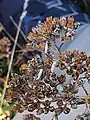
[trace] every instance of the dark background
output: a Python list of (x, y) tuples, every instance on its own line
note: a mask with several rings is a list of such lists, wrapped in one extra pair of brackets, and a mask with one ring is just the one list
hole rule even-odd
[[(2, 22), (2, 24), (6, 27), (8, 28), (6, 29), (11, 29), (9, 28), (10, 26), (10, 22), (11, 24), (9, 17), (10, 16), (12, 16), (16, 21), (16, 23), (19, 19), (20, 14), (21, 14), (24, 1), (25, 0), (0, 0), (0, 22)], [(37, 2), (39, 1), (38, 0), (31, 0), (30, 0), (29, 5), (27, 11), (28, 9), (28, 16), (34, 17), (38, 15), (42, 17), (42, 19), (46, 17), (46, 16), (50, 16), (50, 15), (54, 16), (58, 16), (67, 14), (70, 12), (65, 13), (63, 10), (63, 13), (60, 9), (60, 12), (58, 9), (54, 8), (52, 8), (48, 10), (46, 4), (43, 4), (43, 2), (49, 2), (51, 1), (55, 1), (53, 0), (39, 0), (40, 1), (43, 1), (41, 2)], [(71, 2), (75, 4), (73, 5), (77, 5), (75, 6), (79, 8), (77, 9), (81, 8), (80, 9), (84, 14), (84, 12), (88, 14), (89, 16), (90, 14), (90, 0), (60, 0), (61, 1), (63, 2), (64, 8), (66, 7), (67, 9), (68, 4), (67, 6), (68, 2), (73, 1)], [(35, 24), (33, 23), (37, 21), (37, 19), (32, 22), (31, 20), (30, 24)], [(69, 9), (68, 7), (68, 11), (70, 11)], [(60, 1), (58, 0), (56, 0), (58, 1)]]
[(71, 0), (75, 2), (73, 3), (76, 3), (81, 9), (81, 10), (89, 15), (90, 15), (90, 0)]
[[(47, 16), (59, 17), (62, 16), (68, 16), (73, 15), (75, 19), (75, 21), (79, 21), (81, 24), (85, 24), (90, 23), (90, 0), (30, 0), (27, 10), (27, 15), (23, 21), (22, 28), (22, 29), (26, 35), (30, 32), (31, 28), (37, 24), (39, 20), (44, 21)], [(16, 34), (16, 30), (17, 30), (15, 26), (11, 22), (9, 17), (12, 16), (16, 23), (18, 24), (19, 19), (23, 9), (24, 0), (0, 0), (0, 21), (11, 35), (14, 37)], [(21, 40), (17, 42), (24, 43), (24, 41), (21, 35)], [(53, 5), (54, 5), (56, 4), (59, 6), (53, 7), (49, 7)], [(28, 27), (28, 31), (27, 29)]]

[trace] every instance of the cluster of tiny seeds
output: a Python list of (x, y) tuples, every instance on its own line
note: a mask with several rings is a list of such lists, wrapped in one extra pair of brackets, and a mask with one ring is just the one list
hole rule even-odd
[(89, 111), (81, 115), (75, 116), (77, 117), (73, 120), (90, 120), (90, 112)]
[[(86, 56), (88, 55), (84, 52), (81, 52), (77, 50), (71, 51), (59, 52), (59, 48), (58, 51), (59, 55), (59, 59), (57, 60), (53, 58), (53, 55), (50, 50), (48, 51), (49, 47), (51, 47), (52, 41), (55, 43), (55, 39), (60, 38), (61, 42), (70, 41), (68, 40), (73, 40), (73, 38), (76, 34), (76, 29), (78, 28), (79, 24), (74, 22), (74, 18), (72, 16), (67, 18), (63, 17), (57, 18), (47, 17), (45, 22), (43, 23), (39, 22), (37, 26), (32, 28), (32, 32), (30, 32), (27, 38), (31, 41), (25, 45), (25, 53), (32, 52), (38, 49), (41, 50), (45, 50), (45, 61), (43, 61), (39, 55), (34, 56), (34, 58), (33, 58), (21, 63), (19, 74), (14, 73), (11, 77), (9, 82), (7, 91), (6, 96), (8, 102), (10, 103), (18, 101), (16, 105), (14, 105), (13, 109), (17, 111), (22, 112), (25, 110), (32, 112), (36, 111), (37, 115), (44, 114), (42, 113), (47, 114), (50, 112), (55, 112), (55, 115), (60, 115), (63, 111), (63, 113), (68, 114), (70, 113), (70, 108), (75, 109), (77, 108), (79, 103), (85, 103), (85, 99), (81, 99), (77, 95), (79, 88), (79, 87), (83, 87), (84, 84), (86, 79), (90, 84), (90, 56)], [(9, 39), (4, 42), (5, 37), (4, 39), (1, 39), (2, 41), (0, 45), (0, 54), (3, 53), (9, 53), (10, 45)], [(24, 120), (39, 120), (41, 119), (32, 114), (27, 114), (29, 115), (24, 116)], [(56, 74), (54, 70), (55, 68), (59, 68), (61, 72), (59, 76)], [(83, 120), (79, 117), (77, 117), (76, 120), (81, 119), (79, 120)], [(84, 91), (87, 92), (85, 89), (84, 87)], [(55, 105), (51, 104), (54, 103)], [(67, 78), (70, 77), (72, 78)]]
[(45, 22), (44, 20), (44, 23), (39, 22), (39, 24), (35, 27), (32, 28), (32, 32), (30, 32), (27, 38), (30, 40), (34, 41), (33, 42), (26, 45), (26, 48), (30, 50), (38, 49), (38, 48), (42, 50), (44, 50), (45, 46), (45, 42), (48, 41), (50, 43), (51, 40), (55, 40), (57, 38), (61, 38), (59, 39), (63, 42), (66, 41), (73, 40), (73, 36), (77, 35), (76, 34), (76, 29), (78, 28), (79, 24), (78, 22), (74, 22), (74, 18), (72, 16), (67, 18), (63, 17), (57, 18), (58, 17), (52, 18), (54, 17), (47, 17)]
[[(78, 87), (83, 84), (85, 83), (82, 83), (82, 79), (80, 77), (81, 74), (85, 73), (83, 79), (85, 79), (88, 74), (88, 72), (90, 68), (90, 57), (87, 56), (85, 52), (81, 52), (76, 50), (72, 52), (69, 51), (63, 52), (60, 54), (60, 59), (55, 67), (59, 67), (61, 69), (59, 70), (64, 70), (65, 73), (58, 76), (53, 72), (53, 73), (50, 71), (52, 64), (50, 66), (46, 71), (44, 71), (41, 78), (37, 80), (37, 74), (36, 76), (32, 74), (33, 78), (32, 80), (31, 78), (31, 74), (33, 66), (35, 70), (35, 66), (39, 69), (40, 65), (39, 67), (40, 64), (36, 64), (36, 61), (28, 61), (27, 64), (23, 64), (20, 69), (21, 73), (20, 75), (16, 74), (14, 74), (14, 75), (9, 83), (9, 88), (12, 90), (8, 91), (7, 98), (9, 102), (14, 101), (18, 101), (18, 104), (13, 107), (13, 109), (17, 110), (20, 112), (21, 112), (27, 109), (30, 112), (36, 111), (38, 115), (42, 114), (42, 113), (46, 114), (50, 111), (51, 112), (56, 112), (58, 115), (62, 113), (63, 111), (66, 115), (67, 114), (70, 112), (70, 107), (69, 109), (68, 105), (71, 105), (71, 108), (76, 109), (80, 100), (78, 97), (77, 99)], [(71, 76), (72, 78), (72, 80), (68, 82), (67, 81), (67, 75)], [(56, 102), (57, 106), (57, 107), (50, 105), (54, 102)], [(87, 76), (88, 82), (90, 78), (88, 77)], [(29, 74), (27, 74), (27, 71), (29, 71)], [(38, 75), (38, 72), (34, 73), (36, 74), (37, 73)], [(47, 61), (45, 64), (47, 65)], [(47, 98), (47, 100), (44, 99)], [(31, 68), (31, 72), (30, 70)]]
[(0, 40), (0, 56), (7, 57), (5, 58), (9, 57), (10, 53), (10, 49), (11, 43), (9, 39), (5, 37), (1, 39)]
[[(17, 82), (17, 86), (14, 80), (11, 81), (9, 85), (9, 87), (10, 85), (12, 89), (13, 90), (8, 93), (9, 99), (8, 98), (9, 103), (11, 101), (16, 101), (16, 100), (18, 101), (18, 105), (14, 106), (14, 109), (19, 111), (20, 112), (24, 111), (26, 109), (30, 112), (34, 112), (32, 111), (36, 110), (38, 115), (42, 114), (42, 113), (46, 114), (50, 111), (51, 112), (56, 112), (58, 115), (62, 113), (63, 111), (66, 115), (67, 114), (70, 112), (70, 108), (68, 108), (66, 103), (63, 102), (64, 99), (59, 97), (58, 96), (58, 92), (56, 88), (54, 87), (52, 87), (46, 84), (42, 81), (36, 80), (32, 81), (28, 81), (28, 80), (23, 81), (23, 79), (18, 78), (18, 79), (17, 81), (14, 75), (14, 78)], [(55, 106), (52, 106), (51, 103), (52, 103), (55, 102), (57, 103), (57, 107), (55, 109)], [(46, 98), (48, 98), (48, 100), (43, 100)], [(10, 97), (11, 95), (11, 99)]]
[(28, 114), (24, 116), (23, 119), (24, 120), (42, 120), (40, 118), (35, 116), (32, 114)]

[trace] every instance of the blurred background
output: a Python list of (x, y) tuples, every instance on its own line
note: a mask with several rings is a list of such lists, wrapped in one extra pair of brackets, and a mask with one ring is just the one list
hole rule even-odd
[[(39, 20), (44, 20), (46, 16), (57, 16), (55, 17), (63, 16), (67, 16), (72, 15), (76, 18), (74, 19), (83, 22), (81, 23), (86, 23), (90, 22), (90, 16), (89, 18), (90, 12), (90, 0), (30, 0), (29, 3), (29, 5), (27, 11), (28, 11), (27, 15), (24, 20), (23, 25), (22, 24), (24, 31), (27, 25), (28, 30), (27, 31), (25, 31), (27, 35), (27, 32), (30, 31), (31, 27), (36, 25)], [(6, 28), (9, 32), (12, 32), (12, 28), (16, 27), (12, 24), (12, 23), (10, 19), (10, 16), (12, 16), (16, 23), (18, 23), (20, 14), (21, 14), (23, 7), (22, 9), (24, 1), (25, 0), (0, 0), (0, 21)]]
[[(76, 47), (75, 44), (77, 44), (77, 40), (78, 41), (85, 43), (80, 45), (78, 43), (77, 47), (77, 48), (84, 51), (89, 53), (89, 40), (90, 22), (90, 0), (30, 0), (29, 3), (29, 5), (27, 9), (27, 14), (23, 21), (22, 26), (22, 30), (26, 36), (27, 36), (33, 26), (37, 25), (38, 21), (44, 21), (47, 16), (59, 17), (62, 16), (68, 17), (69, 16), (74, 16), (75, 20), (75, 21), (79, 21), (81, 25), (77, 35), (74, 40), (75, 41), (65, 44), (64, 47), (61, 49), (64, 50), (71, 47)], [(17, 25), (19, 20), (19, 19), (23, 9), (24, 0), (0, 0), (0, 21), (8, 32), (13, 36), (11, 37), (15, 37), (17, 28), (13, 23), (14, 21)], [(20, 34), (18, 44), (19, 42), (21, 46), (22, 45), (26, 42)], [(86, 46), (88, 47), (85, 47)]]
[(75, 4), (79, 6), (82, 11), (83, 12), (88, 13), (86, 14), (90, 15), (90, 0), (71, 0), (74, 1)]

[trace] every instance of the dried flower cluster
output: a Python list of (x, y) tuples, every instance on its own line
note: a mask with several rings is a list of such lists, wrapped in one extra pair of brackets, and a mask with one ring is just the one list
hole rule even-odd
[[(58, 116), (62, 113), (67, 114), (69, 114), (71, 109), (77, 109), (79, 104), (86, 104), (86, 109), (89, 109), (90, 98), (89, 94), (84, 85), (86, 82), (90, 83), (90, 56), (89, 56), (84, 52), (78, 50), (70, 51), (60, 52), (60, 48), (59, 49), (55, 43), (56, 43), (56, 39), (60, 39), (61, 43), (60, 47), (61, 47), (62, 43), (64, 44), (65, 41), (73, 40), (73, 38), (76, 34), (76, 29), (78, 28), (79, 24), (80, 23), (74, 22), (74, 18), (72, 16), (67, 18), (63, 17), (57, 18), (47, 17), (45, 22), (44, 23), (40, 23), (39, 21), (38, 25), (34, 28), (32, 28), (32, 32), (30, 32), (28, 36), (29, 42), (24, 46), (24, 50), (25, 54), (30, 52), (34, 52), (36, 50), (40, 50), (42, 54), (45, 53), (42, 59), (39, 54), (33, 55), (33, 58), (28, 59), (24, 61), (21, 58), (20, 66), (19, 70), (15, 72), (12, 72), (9, 79), (7, 92), (6, 94), (6, 98), (9, 104), (15, 102), (14, 106), (11, 108), (14, 110), (20, 112), (27, 110), (31, 113), (26, 115), (25, 115), (23, 119), (26, 120), (40, 120), (40, 117), (36, 117), (32, 112), (36, 112), (38, 116), (42, 114), (49, 114), (49, 112), (51, 112), (55, 113), (55, 115), (52, 119), (58, 120)], [(81, 86), (86, 94), (86, 97), (84, 97), (78, 96), (79, 89)], [(79, 115), (77, 116), (76, 116), (75, 120), (84, 120), (82, 116), (84, 115)], [(53, 50), (52, 46), (52, 42), (56, 49), (57, 50)], [(89, 117), (89, 112), (87, 115), (88, 117), (84, 116), (85, 120)], [(58, 55), (58, 59), (54, 59), (56, 54)], [(8, 42), (7, 47), (11, 44)], [(57, 74), (57, 70), (58, 68), (59, 75)], [(5, 50), (2, 45), (3, 49), (0, 50)], [(17, 56), (19, 56), (18, 53)]]
[[(5, 74), (7, 69), (9, 56), (10, 56), (10, 50), (11, 44), (10, 40), (6, 37), (2, 37), (4, 38), (0, 39), (0, 100), (1, 100), (3, 88), (4, 88), (4, 85), (6, 77)], [(11, 111), (10, 106), (6, 100), (5, 98), (3, 102), (3, 107), (1, 108), (0, 106), (0, 120), (10, 120), (10, 111), (11, 113), (10, 109)]]
[[(46, 114), (50, 111), (51, 112), (55, 112), (56, 115), (60, 115), (63, 111), (66, 115), (67, 114), (69, 113), (71, 108), (74, 109), (76, 109), (77, 108), (79, 103), (85, 103), (85, 99), (83, 99), (78, 96), (77, 95), (80, 85), (82, 88), (84, 84), (87, 77), (88, 83), (90, 79), (89, 73), (90, 65), (90, 57), (87, 56), (85, 52), (81, 52), (77, 50), (72, 51), (74, 52), (67, 51), (60, 54), (60, 58), (57, 62), (55, 67), (57, 67), (64, 72), (59, 76), (57, 76), (55, 72), (51, 72), (51, 68), (53, 63), (48, 66), (46, 61), (46, 64), (45, 62), (42, 68), (44, 72), (42, 74), (38, 81), (37, 79), (38, 75), (39, 66), (40, 65), (35, 63), (34, 59), (30, 61), (30, 59), (26, 64), (22, 64), (20, 69), (21, 73), (20, 75), (16, 74), (14, 74), (9, 83), (9, 88), (11, 89), (8, 93), (7, 95), (8, 99), (9, 102), (14, 101), (18, 101), (18, 104), (14, 106), (14, 109), (19, 111), (20, 112), (24, 112), (22, 111), (27, 110), (30, 112), (36, 111), (38, 116), (39, 115), (43, 113)], [(51, 104), (54, 103), (56, 104), (56, 106)], [(48, 62), (50, 62), (49, 58), (48, 60), (47, 58)], [(46, 97), (46, 101), (45, 99)]]
[(10, 51), (11, 43), (9, 39), (6, 37), (4, 37), (0, 39), (0, 77), (2, 77), (2, 76), (6, 71), (8, 64), (8, 60), (10, 56)]
[(88, 113), (83, 113), (85, 114), (81, 115), (76, 116), (75, 120), (89, 120), (90, 118), (90, 112), (86, 112)]
[[(5, 77), (2, 76), (5, 71), (7, 67), (8, 62), (7, 64), (7, 62), (10, 55), (10, 48), (11, 44), (9, 39), (6, 37), (2, 37), (0, 40), (0, 100), (1, 100), (3, 88), (4, 88)], [(10, 113), (7, 109), (9, 105), (7, 101), (5, 99), (4, 101), (3, 108), (0, 107), (0, 120), (3, 120), (1, 119), (6, 120), (10, 120)], [(2, 29), (0, 29), (0, 32), (2, 32)]]
[(30, 114), (26, 116), (24, 116), (24, 120), (42, 120), (40, 118), (35, 116), (36, 115)]
[(11, 43), (9, 39), (5, 37), (1, 39), (0, 40), (0, 56), (5, 57), (7, 57), (8, 58), (10, 54), (10, 49)]
[[(11, 106), (13, 105), (10, 106), (8, 102), (7, 102), (5, 98), (3, 102), (3, 107), (1, 108), (0, 106), (0, 120), (12, 120), (9, 118), (11, 118), (10, 114), (11, 116), (11, 111), (12, 107)], [(2, 96), (2, 91), (4, 87), (5, 78), (0, 78), (0, 100)]]
[(74, 19), (72, 16), (67, 18), (63, 17), (57, 18), (58, 17), (53, 18), (51, 17), (47, 17), (45, 22), (43, 23), (39, 22), (37, 26), (32, 28), (32, 32), (30, 32), (27, 38), (30, 40), (32, 40), (39, 43), (37, 44), (39, 45), (35, 45), (35, 42), (34, 44), (36, 48), (37, 50), (39, 46), (39, 49), (44, 50), (46, 41), (50, 42), (49, 43), (53, 40), (53, 41), (57, 38), (58, 38), (63, 42), (68, 41), (73, 39), (73, 36), (77, 35), (76, 34), (76, 29), (78, 28), (79, 24), (77, 21), (75, 24)]

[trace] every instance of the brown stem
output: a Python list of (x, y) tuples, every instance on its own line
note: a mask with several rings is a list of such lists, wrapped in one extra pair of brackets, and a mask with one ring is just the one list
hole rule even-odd
[(85, 89), (84, 85), (82, 85), (82, 87), (84, 91), (86, 94), (87, 95), (89, 95), (88, 91)]
[(22, 20), (20, 20), (17, 32), (14, 44), (12, 51), (12, 52), (9, 65), (8, 68), (8, 70), (5, 83), (2, 96), (1, 100), (0, 107), (2, 107), (4, 98), (5, 98), (6, 91), (9, 78), (9, 77), (11, 70), (13, 60), (16, 47), (19, 34), (21, 25), (22, 24)]
[[(10, 39), (12, 42), (15, 42), (14, 38), (12, 37), (2, 24), (0, 22), (0, 24), (3, 28), (6, 34)], [(23, 49), (21, 45), (17, 43), (16, 45), (22, 50)]]
[(61, 45), (59, 47), (59, 51), (61, 51), (61, 49), (64, 44), (65, 43), (61, 43)]

